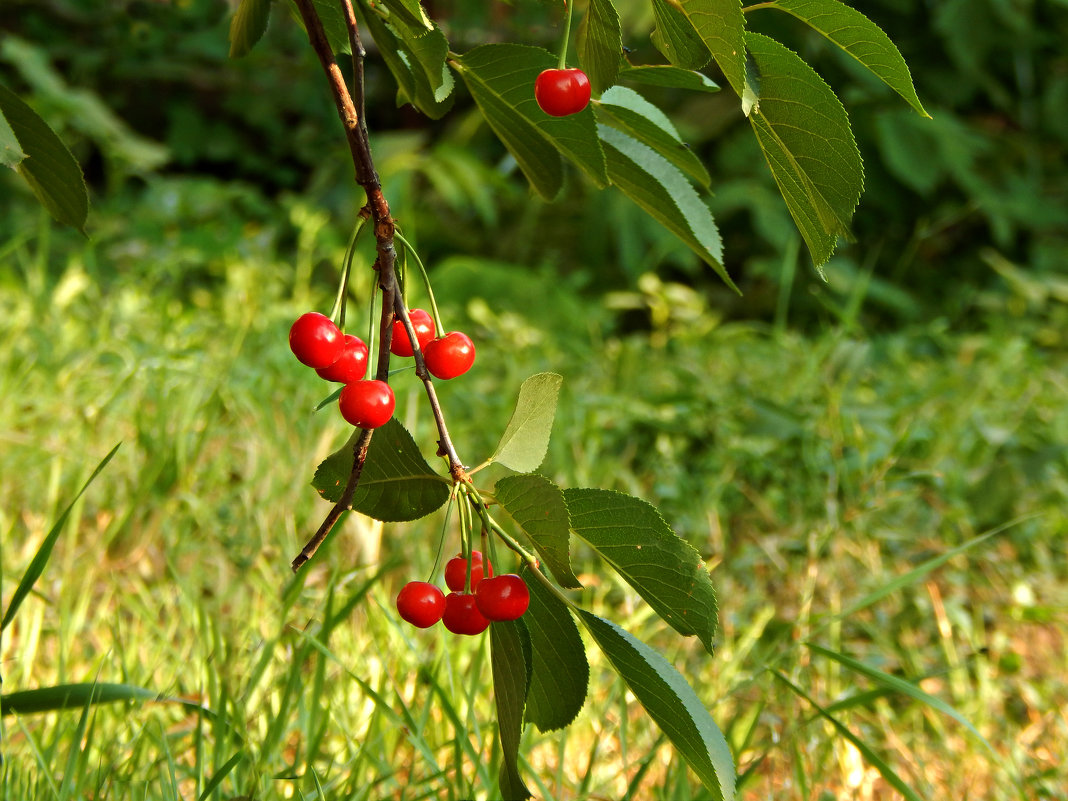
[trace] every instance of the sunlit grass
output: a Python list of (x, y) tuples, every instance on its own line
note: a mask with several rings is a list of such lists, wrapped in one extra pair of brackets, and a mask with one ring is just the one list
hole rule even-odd
[[(476, 370), (440, 391), (461, 454), (473, 465), (493, 448), (523, 376), (549, 368), (565, 374), (565, 388), (545, 471), (563, 485), (619, 488), (652, 501), (708, 561), (720, 598), (722, 628), (714, 658), (673, 634), (581, 547), (575, 551), (581, 602), (662, 648), (709, 706), (733, 746), (747, 799), (891, 798), (885, 778), (775, 674), (799, 686), (925, 798), (1037, 798), (1063, 787), (1068, 700), (1063, 674), (1068, 616), (1064, 531), (1068, 530), (1068, 388), (1065, 353), (1041, 349), (1021, 330), (964, 335), (931, 327), (869, 340), (832, 331), (808, 337), (741, 324), (717, 325), (713, 315), (653, 337), (611, 335), (596, 308), (584, 319), (550, 304), (525, 317), (515, 297), (497, 306), (443, 288), (441, 300), (481, 343)], [(46, 571), (2, 640), (3, 693), (73, 682), (125, 683), (161, 694), (160, 702), (115, 704), (3, 718), (3, 798), (397, 798), (495, 798), (498, 761), (487, 643), (400, 623), (391, 602), (401, 583), (431, 571), (442, 521), (386, 526), (351, 516), (296, 580), (287, 566), (326, 508), (307, 484), (315, 465), (346, 438), (345, 426), (330, 411), (311, 412), (329, 389), (291, 359), (284, 336), (292, 319), (315, 302), (307, 279), (344, 239), (303, 237), (296, 280), (269, 236), (250, 236), (243, 252), (190, 255), (195, 282), (175, 281), (183, 266), (121, 259), (119, 280), (113, 239), (62, 250), (34, 231), (5, 246), (0, 301), (0, 521), (4, 603), (54, 521), (102, 456), (122, 441), (115, 459), (76, 505)], [(707, 798), (594, 648), (591, 696), (575, 724), (563, 733), (524, 732), (530, 788), (545, 798)], [(994, 749), (944, 713), (887, 690), (806, 646), (808, 641), (857, 658), (885, 673), (908, 678), (969, 720)], [(397, 412), (429, 454), (435, 437), (413, 381)], [(996, 528), (998, 533), (908, 581), (893, 582), (941, 554)], [(322, 222), (294, 215), (307, 232)]]

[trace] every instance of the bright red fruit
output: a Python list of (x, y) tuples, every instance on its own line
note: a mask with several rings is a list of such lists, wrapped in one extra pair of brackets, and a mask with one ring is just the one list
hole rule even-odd
[(339, 407), (344, 420), (359, 428), (371, 429), (379, 427), (389, 421), (393, 414), (395, 406), (395, 398), (392, 388), (385, 382), (377, 380), (364, 380), (344, 385), (339, 398)]
[[(434, 338), (435, 332), (434, 322), (429, 313), (422, 309), (411, 309), (408, 314), (416, 334), (420, 349), (424, 349), (429, 342)], [(397, 318), (393, 324), (392, 336), (390, 350), (395, 356), (410, 357), (414, 355), (412, 346), (402, 321)]]
[(326, 316), (316, 312), (302, 314), (292, 325), (289, 336), (290, 347), (300, 362), (308, 366), (316, 369), (329, 367), (341, 354), (344, 344), (343, 335), (334, 323)]
[(340, 355), (330, 366), (316, 370), (317, 374), (325, 380), (347, 384), (362, 380), (366, 373), (369, 353), (367, 345), (359, 338), (353, 335), (345, 335), (344, 340), (344, 345)]
[[(467, 563), (460, 554), (447, 562), (444, 572), (445, 583), (449, 589), (458, 592), (464, 590), (467, 567)], [(472, 551), (471, 588), (473, 592), (478, 583), (482, 580), (486, 570), (482, 553), (476, 550)], [(489, 565), (488, 572), (492, 577), (492, 565)]]
[(577, 113), (585, 109), (591, 98), (591, 88), (589, 80), (583, 71), (577, 68), (547, 69), (539, 74), (535, 82), (535, 98), (540, 108), (550, 115), (560, 117)]
[(484, 631), (489, 625), (489, 621), (479, 610), (476, 605), (475, 596), (467, 593), (452, 592), (445, 597), (442, 621), (447, 630), (456, 634), (476, 635)]
[(466, 373), (475, 361), (475, 348), (470, 338), (462, 332), (453, 331), (428, 343), (424, 348), (424, 357), (427, 368), (434, 377), (446, 380)]
[(524, 580), (516, 574), (505, 574), (483, 579), (474, 590), (476, 604), (480, 612), (488, 619), (492, 621), (514, 620), (520, 617), (528, 610), (530, 596), (528, 588)]
[(412, 581), (403, 587), (397, 597), (396, 603), (400, 616), (406, 621), (420, 628), (427, 628), (438, 622), (442, 617), (445, 607), (445, 596), (441, 589), (434, 585), (426, 582)]

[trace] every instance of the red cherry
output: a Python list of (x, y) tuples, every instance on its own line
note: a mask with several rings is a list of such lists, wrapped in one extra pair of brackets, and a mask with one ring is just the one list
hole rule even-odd
[[(434, 322), (429, 313), (422, 309), (411, 309), (409, 313), (409, 317), (415, 331), (420, 349), (424, 348), (434, 338), (435, 332)], [(414, 355), (412, 346), (402, 321), (397, 318), (393, 324), (392, 336), (390, 350), (395, 356), (410, 357)]]
[(316, 369), (329, 367), (341, 354), (344, 344), (343, 336), (335, 324), (326, 316), (316, 312), (309, 312), (299, 317), (290, 328), (289, 341), (291, 349), (301, 363)]
[(427, 628), (438, 622), (442, 617), (445, 607), (445, 596), (441, 589), (434, 585), (426, 582), (414, 581), (405, 585), (397, 596), (396, 603), (399, 614), (406, 621), (420, 628)]
[(465, 374), (475, 361), (475, 348), (470, 338), (462, 332), (453, 331), (428, 343), (424, 349), (424, 357), (427, 368), (434, 377), (445, 380)]
[(325, 380), (347, 384), (362, 380), (365, 376), (368, 362), (369, 353), (367, 345), (359, 338), (353, 335), (345, 335), (344, 340), (344, 347), (338, 359), (327, 367), (317, 369), (318, 375)]
[[(445, 583), (449, 589), (458, 592), (464, 590), (467, 568), (467, 563), (459, 553), (447, 562), (444, 573)], [(481, 551), (476, 550), (471, 553), (472, 566), (471, 571), (471, 587), (472, 591), (481, 580), (487, 571)], [(488, 565), (488, 574), (492, 577), (492, 565)]]
[(484, 631), (489, 625), (489, 620), (478, 610), (474, 595), (456, 592), (452, 592), (445, 597), (442, 621), (447, 630), (456, 634), (476, 635)]
[(339, 399), (339, 407), (342, 417), (351, 424), (360, 428), (371, 429), (379, 427), (389, 421), (393, 414), (395, 406), (395, 400), (392, 388), (385, 382), (377, 380), (365, 380), (347, 384), (343, 387)]
[(540, 108), (549, 115), (560, 117), (577, 113), (585, 109), (590, 100), (591, 90), (589, 79), (583, 71), (577, 68), (547, 69), (539, 74), (535, 82), (535, 98)]
[(529, 590), (524, 580), (516, 574), (504, 574), (499, 576), (483, 579), (474, 591), (477, 607), (486, 618), (492, 621), (514, 620), (522, 616), (527, 610), (530, 598)]

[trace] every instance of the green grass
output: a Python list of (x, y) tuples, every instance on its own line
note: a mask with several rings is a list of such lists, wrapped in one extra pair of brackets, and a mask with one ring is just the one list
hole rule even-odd
[[(745, 799), (893, 798), (873, 758), (924, 798), (1005, 799), (1056, 797), (1068, 779), (1061, 757), (1068, 735), (1066, 686), (1068, 479), (1068, 353), (1040, 345), (1041, 318), (1059, 309), (1031, 309), (977, 332), (955, 332), (936, 321), (914, 330), (867, 338), (845, 325), (809, 337), (753, 324), (722, 324), (691, 295), (649, 335), (613, 335), (603, 307), (579, 303), (561, 282), (532, 310), (529, 289), (542, 279), (493, 266), (474, 288), (460, 263), (440, 267), (442, 301), (455, 326), (471, 329), (481, 349), (474, 373), (439, 390), (461, 455), (473, 465), (492, 450), (523, 377), (546, 368), (565, 374), (565, 387), (545, 471), (563, 485), (619, 488), (653, 502), (709, 562), (720, 597), (722, 628), (715, 657), (667, 632), (638, 598), (578, 548), (583, 603), (664, 650), (706, 701), (734, 749)], [(219, 249), (171, 228), (123, 233), (111, 216), (91, 243), (78, 243), (36, 226), (0, 246), (0, 522), (4, 608), (49, 530), (98, 462), (120, 441), (116, 456), (72, 508), (44, 573), (3, 635), (0, 658), (4, 694), (77, 682), (143, 688), (160, 697), (4, 716), (0, 796), (6, 798), (226, 798), (435, 799), (494, 798), (498, 755), (486, 642), (403, 626), (391, 605), (399, 585), (431, 570), (442, 521), (387, 526), (350, 517), (296, 580), (287, 566), (327, 508), (308, 485), (314, 466), (348, 435), (335, 414), (311, 411), (327, 390), (287, 352), (285, 332), (298, 312), (328, 305), (332, 290), (320, 260), (338, 258), (345, 239), (295, 211), (295, 264), (266, 224)], [(524, 733), (530, 787), (542, 798), (707, 798), (594, 650), (591, 697), (573, 727), (559, 734)], [(399, 375), (399, 415), (429, 454), (434, 435), (416, 384)]]

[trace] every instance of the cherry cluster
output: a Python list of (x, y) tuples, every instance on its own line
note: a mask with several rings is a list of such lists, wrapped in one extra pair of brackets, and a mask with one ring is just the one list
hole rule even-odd
[[(378, 428), (388, 422), (395, 410), (395, 396), (388, 382), (366, 378), (370, 350), (360, 337), (344, 334), (330, 318), (317, 312), (309, 312), (300, 316), (291, 327), (289, 337), (290, 348), (300, 362), (314, 369), (322, 379), (343, 384), (338, 400), (341, 417), (354, 426), (366, 429)], [(412, 309), (409, 314), (428, 371), (436, 378), (447, 380), (466, 373), (475, 361), (475, 348), (470, 338), (462, 332), (453, 331), (436, 338), (433, 318), (423, 309)], [(390, 350), (394, 355), (410, 357), (414, 355), (414, 348), (401, 321), (397, 319), (394, 323)]]
[(419, 628), (429, 628), (440, 620), (448, 631), (456, 634), (473, 635), (481, 634), (493, 621), (515, 620), (525, 613), (529, 605), (529, 590), (524, 580), (516, 573), (493, 576), (491, 563), (477, 550), (471, 552), (469, 560), (458, 554), (447, 562), (444, 573), (445, 584), (452, 591), (447, 595), (437, 586), (429, 582), (415, 581), (409, 582), (401, 589), (396, 601), (399, 614), (406, 621)]

